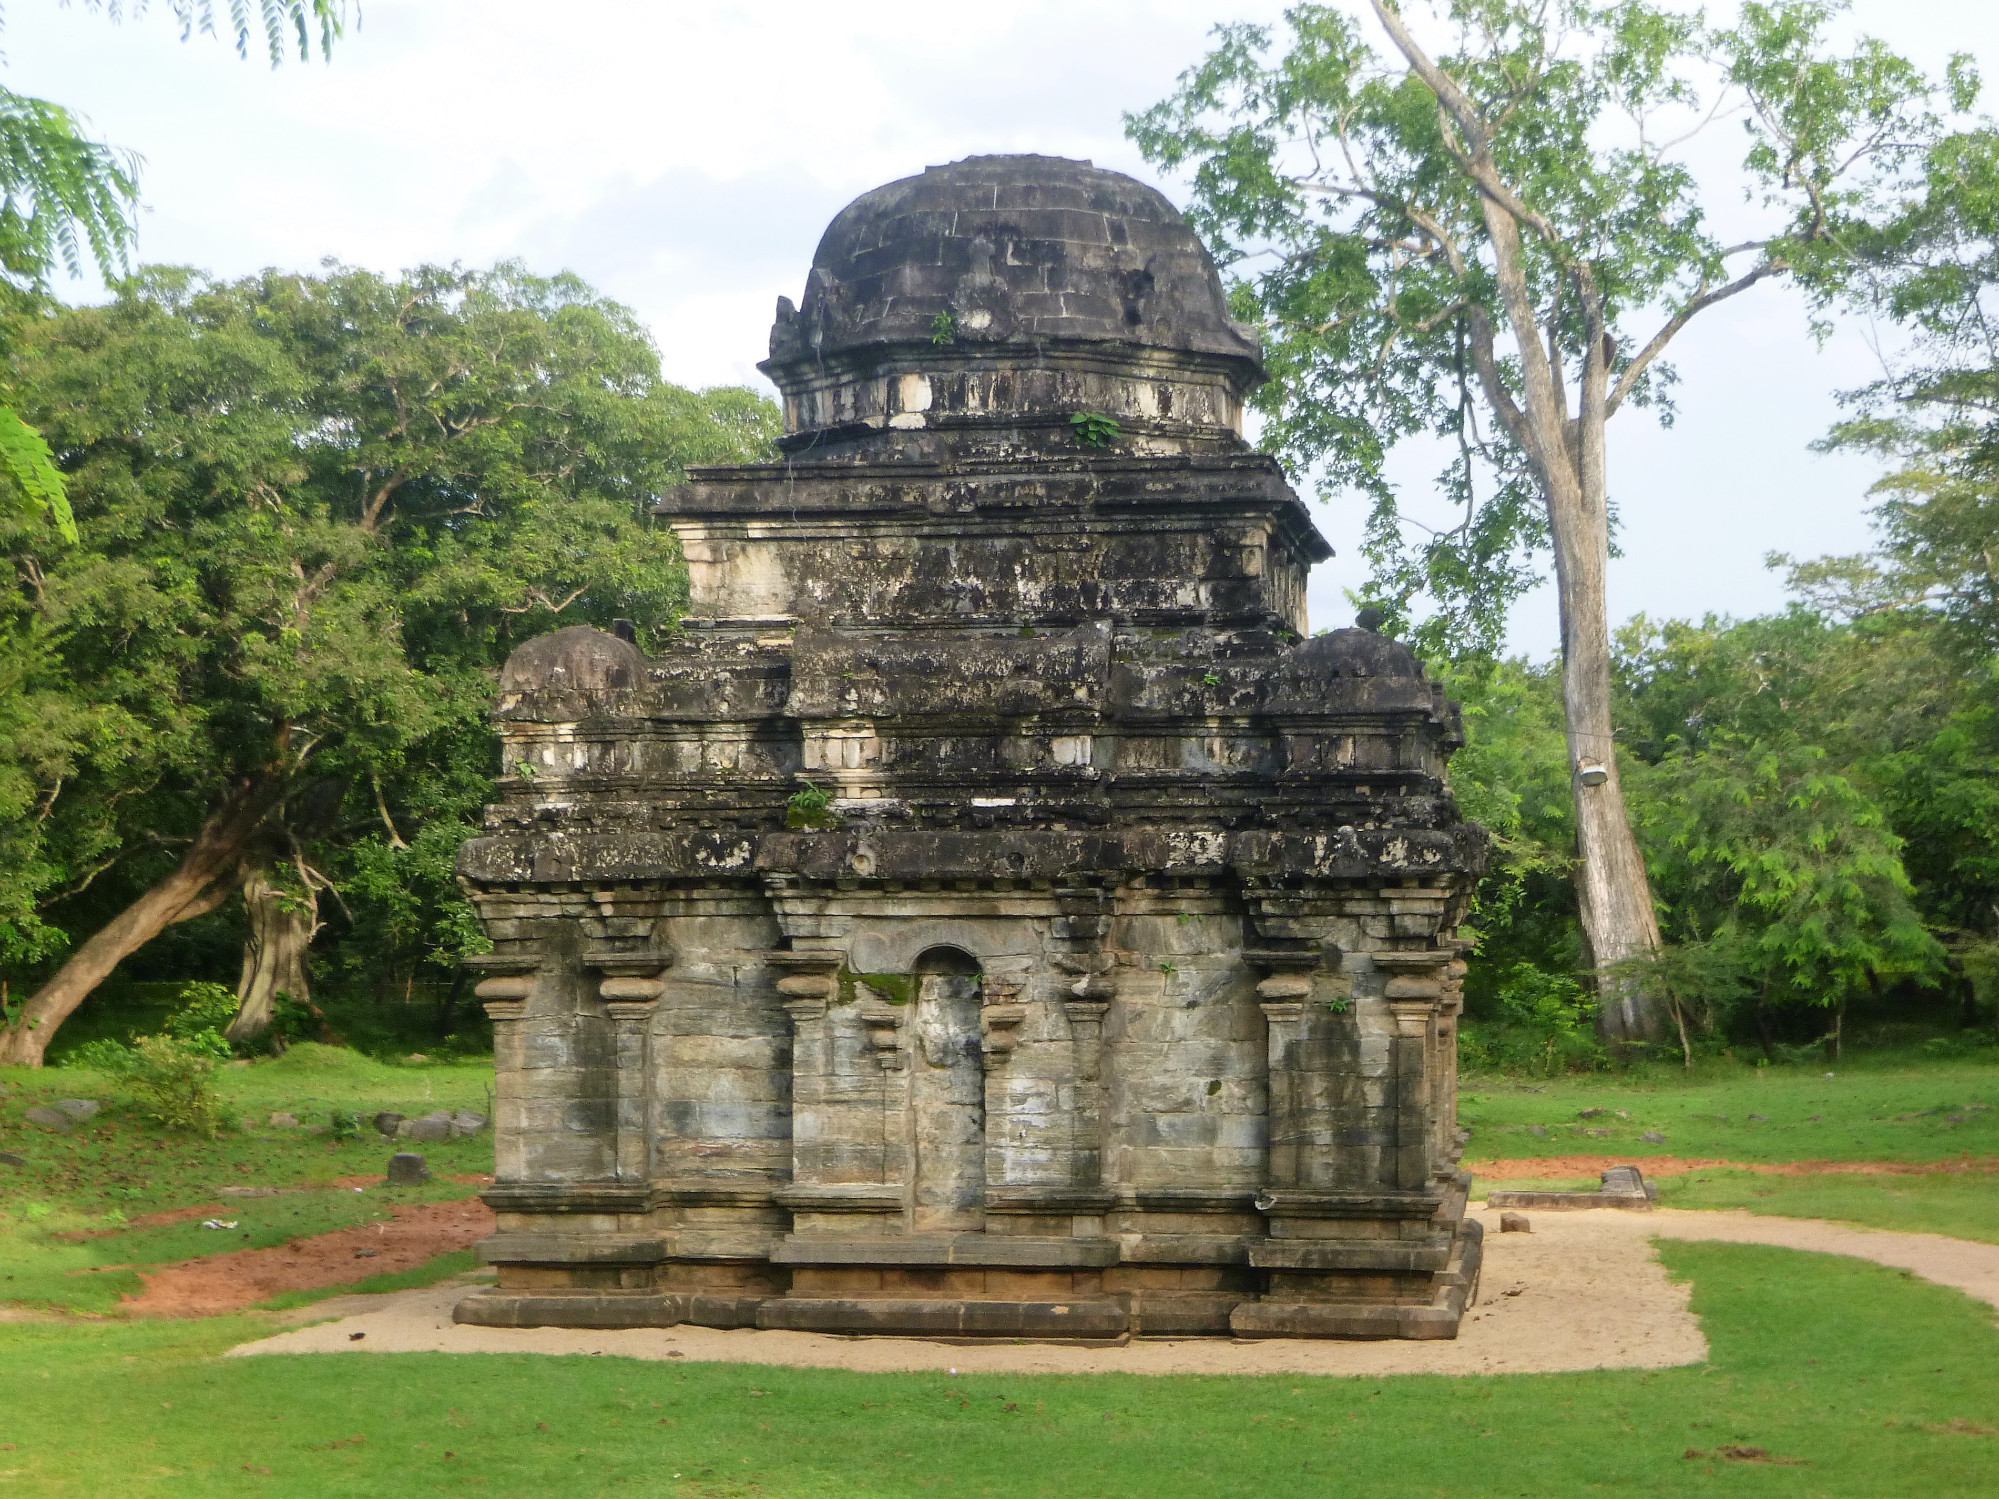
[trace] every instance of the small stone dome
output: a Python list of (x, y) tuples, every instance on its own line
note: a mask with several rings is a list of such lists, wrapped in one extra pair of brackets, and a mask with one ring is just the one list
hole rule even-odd
[(503, 695), (542, 691), (596, 691), (635, 688), (645, 681), (645, 659), (634, 644), (585, 624), (568, 627), (528, 640), (511, 652), (501, 674), (500, 690)]
[(1176, 209), (1159, 192), (1129, 177), (1079, 161), (1036, 155), (975, 156), (873, 189), (839, 212), (821, 239), (800, 309), (781, 298), (766, 369), (780, 384), (783, 366), (874, 346), (960, 342), (1040, 345), (1055, 341), (1130, 345), (1259, 362), (1255, 333), (1230, 319), (1222, 284), (1210, 256)]
[(1364, 628), (1345, 628), (1330, 631), (1301, 643), (1289, 654), (1283, 669), (1284, 675), (1300, 682), (1377, 677), (1423, 680), (1425, 675), (1420, 660), (1409, 647), (1389, 637)]

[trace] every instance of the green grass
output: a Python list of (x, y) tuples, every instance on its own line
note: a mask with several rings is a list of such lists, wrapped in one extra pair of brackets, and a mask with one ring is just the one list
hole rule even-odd
[[(1651, 1178), (1661, 1207), (1696, 1209), (1744, 1209), (1758, 1214), (1843, 1221), (1892, 1231), (1934, 1233), (1999, 1245), (1999, 1174), (1987, 1172), (1893, 1176), (1817, 1173), (1805, 1176), (1776, 1176), (1717, 1167), (1691, 1173)], [(1474, 1181), (1475, 1199), (1489, 1190), (1594, 1190), (1598, 1177), (1545, 1177)]]
[[(1472, 1131), (1466, 1159), (1525, 1159), (1573, 1153), (1613, 1154), (1639, 1161), (1651, 1154), (1758, 1162), (1824, 1159), (1918, 1162), (1999, 1155), (1999, 1062), (1915, 1060), (1905, 1054), (1859, 1056), (1831, 1069), (1790, 1066), (1756, 1068), (1725, 1059), (1705, 1063), (1689, 1078), (1675, 1068), (1530, 1080), (1480, 1075), (1463, 1080), (1460, 1121)], [(1661, 1144), (1641, 1140), (1647, 1130), (1665, 1134)], [(1589, 1107), (1609, 1110), (1603, 1117), (1579, 1118)]]
[[(0, 1325), (0, 1385), (9, 1391), (0, 1479), (21, 1495), (543, 1495), (914, 1496), (927, 1494), (1101, 1496), (1535, 1495), (1955, 1496), (1999, 1487), (1999, 1436), (1974, 1433), (1999, 1418), (1999, 1338), (1988, 1307), (1890, 1269), (1757, 1246), (1666, 1243), (1669, 1269), (1692, 1279), (1713, 1362), (1683, 1369), (1459, 1378), (949, 1377), (531, 1356), (343, 1355), (219, 1360), (212, 1355), (266, 1330), (257, 1318), (78, 1326)], [(1794, 1466), (1684, 1457), (1732, 1444), (1760, 1447)]]
[[(9, 1095), (0, 1099), (0, 1148), (26, 1158), (26, 1167), (0, 1166), (0, 1301), (102, 1314), (141, 1286), (134, 1268), (237, 1248), (264, 1247), (385, 1217), (394, 1201), (460, 1199), (475, 1189), (449, 1178), (492, 1171), (491, 1131), (468, 1139), (419, 1145), (436, 1179), (419, 1187), (353, 1189), (329, 1185), (338, 1178), (380, 1174), (397, 1146), (367, 1126), (356, 1140), (336, 1141), (308, 1130), (336, 1109), (365, 1114), (388, 1108), (416, 1116), (442, 1106), (487, 1112), (491, 1063), (393, 1065), (335, 1048), (307, 1044), (280, 1058), (217, 1073), (231, 1117), (250, 1122), (213, 1140), (165, 1131), (139, 1116), (113, 1079), (77, 1069), (4, 1070)], [(35, 1105), (75, 1097), (99, 1099), (104, 1111), (63, 1135), (26, 1124), (22, 1114)], [(128, 1228), (140, 1215), (202, 1204), (217, 1204), (215, 1217), (238, 1224), (230, 1231), (203, 1229), (198, 1221)], [(282, 1110), (303, 1120), (299, 1128), (269, 1126), (264, 1120)], [(244, 1189), (293, 1187), (273, 1196), (244, 1195)]]

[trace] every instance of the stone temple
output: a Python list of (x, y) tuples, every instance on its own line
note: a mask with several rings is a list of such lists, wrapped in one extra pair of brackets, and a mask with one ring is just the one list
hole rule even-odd
[(1308, 634), (1305, 573), (1330, 550), (1276, 464), (1241, 439), (1243, 400), (1263, 378), (1255, 333), (1231, 320), (1215, 266), (1177, 212), (1153, 189), (1083, 162), (977, 157), (874, 189), (838, 214), (821, 241), (799, 305), (780, 299), (765, 370), (783, 394), (786, 433), (777, 462), (697, 470), (656, 508), (683, 542), (692, 613), (656, 656), (622, 634), (565, 628), (518, 648), (501, 678), (502, 783), (459, 867), (495, 950), (473, 961), (497, 1037), (496, 1286), (459, 1304), (459, 1320), (500, 1325), (718, 1325), (926, 1335), (1079, 1338), (1158, 1335), (1453, 1337), (1481, 1261), (1454, 1118), (1462, 943), (1455, 937), (1485, 845), (1445, 787), (1459, 716), (1404, 646), (1362, 627)]

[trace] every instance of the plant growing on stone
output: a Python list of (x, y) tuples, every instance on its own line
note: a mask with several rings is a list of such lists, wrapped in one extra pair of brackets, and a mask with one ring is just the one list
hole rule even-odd
[(829, 825), (833, 820), (829, 809), (832, 798), (829, 791), (808, 782), (789, 796), (786, 805), (786, 826), (792, 828), (821, 828)]
[[(1765, 282), (1801, 275), (1823, 285), (1852, 252), (1857, 228), (1894, 210), (1927, 146), (1945, 133), (1935, 107), (1969, 109), (1978, 86), (1967, 59), (1955, 59), (1941, 87), (1872, 40), (1838, 54), (1827, 38), (1839, 5), (1810, 0), (1747, 3), (1733, 28), (1636, 0), (1434, 0), (1427, 30), (1396, 0), (1368, 0), (1390, 50), (1378, 56), (1350, 18), (1323, 4), (1292, 7), (1281, 47), (1269, 27), (1231, 26), (1170, 99), (1126, 122), (1149, 161), (1193, 173), (1193, 216), (1224, 263), (1242, 268), (1234, 292), (1241, 315), (1262, 321), (1273, 380), (1258, 396), (1269, 439), (1300, 469), (1319, 469), (1328, 491), (1356, 490), (1372, 499), (1370, 597), (1406, 621), (1420, 595), (1436, 610), (1417, 637), (1430, 651), (1494, 646), (1510, 601), (1536, 581), (1530, 554), (1551, 551), (1561, 604), (1564, 708), (1577, 831), (1576, 891), (1592, 963), (1603, 968), (1657, 947), (1660, 935), (1644, 866), (1632, 835), (1614, 749), (1606, 572), (1610, 544), (1608, 423), (1625, 406), (1664, 406), (1672, 375), (1660, 357), (1690, 321)], [(1410, 439), (1447, 445), (1442, 487), (1459, 508), (1457, 522), (1410, 541), (1385, 464), (1392, 449)], [(1702, 181), (1681, 148), (1688, 135), (1729, 116), (1746, 132), (1741, 166), (1729, 181)], [(1656, 996), (1628, 986), (1608, 995), (1598, 1025), (1613, 1042), (1657, 1038), (1665, 1019)], [(1745, 235), (1722, 235), (1705, 203), (1747, 195), (1761, 221)], [(1585, 763), (1609, 772), (1599, 785), (1581, 780)]]
[(958, 333), (958, 319), (953, 311), (946, 309), (937, 313), (932, 319), (930, 325), (930, 340), (935, 345), (948, 345), (956, 340)]
[(1070, 417), (1070, 423), (1077, 440), (1084, 446), (1095, 448), (1106, 447), (1121, 434), (1120, 424), (1110, 415), (1091, 412), (1077, 412)]

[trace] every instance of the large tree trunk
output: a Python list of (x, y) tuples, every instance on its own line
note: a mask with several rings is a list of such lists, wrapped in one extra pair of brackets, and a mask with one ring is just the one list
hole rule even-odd
[[(1551, 246), (1560, 234), (1511, 188), (1492, 157), (1490, 127), (1472, 98), (1419, 47), (1392, 0), (1371, 0), (1377, 18), (1438, 102), (1440, 128), (1477, 191), (1494, 256), (1493, 271), (1517, 349), (1520, 399), (1517, 403), (1495, 355), (1492, 323), (1474, 298), (1465, 311), (1474, 366), (1491, 408), (1526, 456), (1547, 509), (1555, 556), (1562, 629), (1564, 707), (1578, 834), (1577, 899), (1591, 964), (1599, 971), (1657, 950), (1660, 938), (1646, 872), (1631, 829), (1614, 755), (1606, 577), (1608, 557), (1606, 423), (1614, 407), (1610, 377), (1614, 351), (1606, 331), (1601, 293), (1586, 262), (1565, 245), (1556, 254), (1585, 327), (1573, 415), (1559, 338), (1543, 327), (1526, 271), (1523, 232)], [(1619, 974), (1600, 979), (1599, 1036), (1617, 1046), (1664, 1035), (1664, 1006), (1640, 981)], [(1593, 786), (1584, 783), (1584, 765), (1603, 768), (1604, 780)], [(1714, 301), (1754, 282), (1753, 275), (1707, 298)], [(1470, 269), (1460, 251), (1451, 250), (1453, 268), (1462, 276)]]
[(232, 1041), (253, 1039), (268, 1030), (273, 1020), (275, 1003), (281, 992), (300, 1004), (310, 1004), (306, 956), (316, 927), (316, 893), (308, 886), (301, 897), (272, 883), (268, 867), (259, 863), (244, 876), (242, 887), (250, 927), (238, 990), (239, 1010), (224, 1034)]
[(259, 823), (279, 797), (281, 786), (260, 781), (235, 790), (207, 820), (175, 870), (155, 884), (77, 950), (45, 985), (26, 1001), (14, 1023), (0, 1028), (0, 1063), (39, 1067), (57, 1029), (122, 960), (171, 925), (211, 912), (233, 892), (240, 878), (239, 863)]
[[(1665, 1025), (1655, 996), (1629, 972), (1604, 973), (1616, 965), (1658, 950), (1660, 937), (1647, 874), (1629, 822), (1614, 745), (1611, 705), (1611, 667), (1605, 575), (1608, 557), (1607, 513), (1602, 494), (1591, 495), (1579, 485), (1573, 506), (1550, 505), (1562, 623), (1564, 712), (1578, 847), (1575, 887), (1589, 962), (1599, 971), (1598, 1036), (1614, 1046), (1660, 1039)], [(1585, 770), (1605, 775), (1600, 784), (1585, 784)]]

